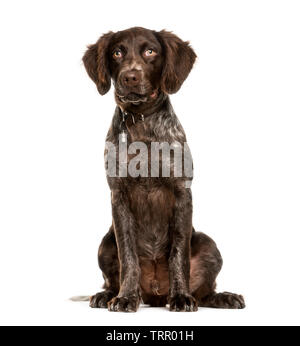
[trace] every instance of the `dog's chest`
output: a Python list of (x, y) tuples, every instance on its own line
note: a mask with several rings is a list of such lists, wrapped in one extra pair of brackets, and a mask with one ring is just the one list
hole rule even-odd
[(166, 187), (162, 185), (154, 185), (149, 187), (150, 186), (137, 185), (131, 188), (129, 195), (130, 201), (130, 207), (136, 222), (136, 235), (138, 251), (138, 255), (147, 258), (156, 259), (166, 254), (168, 250), (170, 231), (170, 223), (172, 218), (174, 203), (174, 197), (171, 191)]

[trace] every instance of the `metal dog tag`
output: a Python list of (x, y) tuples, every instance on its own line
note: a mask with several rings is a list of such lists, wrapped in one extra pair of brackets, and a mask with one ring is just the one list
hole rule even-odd
[(122, 143), (126, 143), (126, 134), (124, 130), (123, 130), (121, 134), (121, 141)]

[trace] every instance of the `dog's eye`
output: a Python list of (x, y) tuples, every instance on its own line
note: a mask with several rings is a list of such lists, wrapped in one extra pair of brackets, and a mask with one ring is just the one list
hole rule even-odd
[(115, 50), (113, 53), (113, 58), (118, 59), (122, 57), (123, 56), (121, 51), (119, 50)]
[(144, 56), (148, 57), (151, 56), (155, 56), (157, 53), (152, 49), (148, 49), (144, 52)]

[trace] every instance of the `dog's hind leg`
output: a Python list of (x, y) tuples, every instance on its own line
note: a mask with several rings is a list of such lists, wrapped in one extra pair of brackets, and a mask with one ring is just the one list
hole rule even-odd
[(216, 284), (216, 278), (222, 266), (222, 259), (219, 251), (216, 246), (215, 242), (210, 238), (204, 234), (199, 232), (193, 232), (191, 243), (191, 258), (190, 281), (190, 290), (198, 303), (198, 306), (203, 307), (234, 309), (240, 309), (245, 307), (243, 296), (228, 292), (218, 293), (215, 292)]
[(90, 307), (95, 308), (108, 308), (108, 302), (118, 294), (119, 290), (119, 263), (117, 247), (116, 241), (114, 233), (113, 226), (112, 225), (108, 232), (103, 239), (100, 245), (98, 253), (98, 262), (99, 266), (102, 271), (105, 282), (104, 287), (104, 291), (98, 293), (90, 297)]

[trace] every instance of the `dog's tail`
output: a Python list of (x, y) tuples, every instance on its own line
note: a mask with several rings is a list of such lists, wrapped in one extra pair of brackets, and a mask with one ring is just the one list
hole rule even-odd
[(83, 302), (88, 301), (90, 300), (90, 296), (74, 296), (68, 299), (75, 302)]

